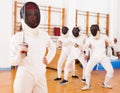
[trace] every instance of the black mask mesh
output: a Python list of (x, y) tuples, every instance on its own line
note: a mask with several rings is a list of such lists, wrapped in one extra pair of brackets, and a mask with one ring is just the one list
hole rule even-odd
[(91, 24), (90, 30), (92, 35), (95, 36), (97, 35), (97, 31), (101, 31), (99, 30), (99, 26), (96, 24), (92, 25)]
[(74, 27), (72, 31), (73, 36), (78, 37), (79, 35), (80, 29), (78, 27)]
[(62, 34), (65, 34), (63, 35), (67, 34), (68, 30), (69, 30), (68, 27), (64, 26), (63, 28), (62, 26)]
[[(27, 4), (26, 2), (20, 10), (20, 17), (22, 20), (23, 18), (25, 22), (29, 27), (34, 28), (38, 26), (40, 22), (40, 11), (38, 6), (36, 6), (38, 5), (33, 2), (27, 2)], [(33, 16), (32, 17), (32, 18), (29, 17)], [(33, 18), (34, 15), (35, 18)]]

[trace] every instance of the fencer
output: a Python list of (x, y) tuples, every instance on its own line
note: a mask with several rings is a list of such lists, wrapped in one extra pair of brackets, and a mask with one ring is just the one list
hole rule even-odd
[[(75, 59), (79, 59), (79, 60), (81, 63), (83, 67), (83, 70), (86, 65), (87, 63), (88, 62), (84, 60), (84, 55), (83, 57), (84, 53), (82, 50), (84, 48), (82, 48), (85, 41), (87, 37), (85, 36), (81, 33), (79, 28), (78, 27), (74, 27), (72, 31), (72, 36), (70, 37), (71, 45), (72, 43), (71, 50), (71, 51), (66, 61), (66, 63), (64, 69), (64, 78), (60, 83), (60, 84), (64, 84), (68, 83), (68, 75), (70, 71), (73, 73), (74, 73), (74, 75), (72, 76), (79, 77), (75, 75), (75, 64)], [(73, 70), (70, 69), (71, 67), (72, 69)]]
[[(18, 66), (17, 72), (16, 75), (14, 82), (14, 93), (48, 93), (46, 78), (46, 65), (50, 63), (55, 55), (56, 51), (56, 47), (52, 40), (51, 40), (49, 35), (46, 33), (48, 32), (40, 31), (39, 26), (40, 28), (40, 20), (41, 18), (39, 6), (34, 2), (26, 2), (22, 7), (20, 10), (20, 14), (22, 26), (22, 30), (24, 31), (19, 32), (12, 36), (11, 40), (10, 41), (10, 49), (9, 54), (10, 52), (9, 61), (13, 64), (11, 65), (17, 64)], [(46, 55), (46, 48), (48, 49), (48, 53)], [(24, 46), (24, 44), (27, 44), (28, 47)], [(24, 37), (24, 41), (23, 43), (23, 39)], [(27, 56), (26, 54), (27, 52)]]
[(92, 51), (92, 53), (85, 69), (85, 73), (86, 85), (81, 89), (83, 90), (87, 90), (91, 89), (90, 84), (90, 80), (91, 72), (96, 64), (101, 63), (101, 64), (104, 68), (106, 71), (106, 73), (104, 81), (102, 84), (102, 87), (107, 88), (112, 88), (108, 83), (111, 78), (113, 75), (114, 69), (113, 71), (112, 63), (111, 65), (110, 60), (106, 55), (105, 42), (106, 42), (111, 46), (113, 46), (112, 42), (110, 40), (106, 35), (102, 34), (100, 34), (100, 32), (99, 25), (95, 24), (91, 25), (90, 29), (91, 35), (87, 40), (84, 46), (84, 47), (86, 50), (89, 46), (90, 44)]
[(63, 79), (61, 77), (63, 65), (65, 62), (67, 58), (70, 53), (71, 47), (71, 43), (69, 37), (69, 28), (65, 26), (63, 28), (62, 26), (61, 36), (58, 38), (57, 43), (57, 47), (61, 46), (61, 51), (59, 59), (57, 65), (57, 78), (54, 79), (55, 81)]
[(114, 55), (118, 57), (119, 60), (120, 58), (120, 41), (116, 36), (114, 39), (114, 48), (113, 46), (114, 51)]

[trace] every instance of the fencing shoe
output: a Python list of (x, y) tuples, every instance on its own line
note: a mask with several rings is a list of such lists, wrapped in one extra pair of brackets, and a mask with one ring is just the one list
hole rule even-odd
[(91, 89), (89, 85), (86, 85), (82, 88), (81, 89), (82, 91), (89, 90)]
[(105, 88), (112, 89), (112, 86), (111, 86), (107, 84), (102, 83), (102, 87)]
[(69, 83), (68, 82), (68, 80), (64, 80), (60, 82), (61, 85)]

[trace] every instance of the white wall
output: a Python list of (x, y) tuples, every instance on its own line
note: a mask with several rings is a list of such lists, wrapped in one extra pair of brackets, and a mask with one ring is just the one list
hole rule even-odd
[(68, 26), (69, 30), (72, 31), (72, 30), (75, 25), (75, 18), (76, 12), (75, 14), (76, 10), (76, 3), (78, 3), (73, 0), (63, 0), (63, 6), (65, 9), (65, 25)]
[(22, 2), (33, 1), (37, 3), (38, 5), (49, 6), (62, 7), (62, 5), (63, 1), (61, 0), (16, 0)]
[(118, 2), (120, 0), (113, 0), (115, 1), (111, 0), (110, 1), (110, 7), (109, 11), (110, 17), (110, 29), (109, 27), (110, 31), (110, 36), (111, 38), (118, 37), (118, 33), (119, 25), (120, 25), (118, 19), (119, 21), (119, 15), (118, 17), (119, 12), (117, 11), (119, 11)]
[[(114, 23), (114, 28), (115, 26), (114, 31), (115, 32), (117, 33), (114, 33), (114, 36), (118, 38), (118, 42), (120, 43), (120, 0), (118, 0), (115, 2), (115, 4), (116, 2), (115, 7), (116, 8), (113, 13), (115, 14), (114, 19), (113, 17)], [(112, 22), (111, 24), (113, 25)]]
[(108, 13), (109, 0), (77, 0), (78, 4), (77, 2), (77, 8), (80, 10), (94, 12), (107, 13)]
[[(95, 12), (105, 13), (109, 13), (110, 15), (110, 33), (112, 36), (115, 32), (119, 36), (118, 34), (120, 34), (120, 27), (119, 29), (120, 21), (120, 10), (118, 10), (120, 7), (120, 6), (118, 7), (119, 3), (120, 5), (120, 1), (118, 0), (32, 0), (38, 3), (40, 5), (48, 6), (61, 7), (59, 8), (64, 7), (66, 10), (65, 21), (65, 25), (69, 27), (70, 27), (71, 30), (74, 25), (75, 27), (75, 9), (79, 9), (79, 10)], [(8, 52), (9, 40), (12, 34), (13, 30), (13, 18), (12, 20), (13, 14), (13, 9), (12, 11), (13, 5), (12, 7), (13, 2), (12, 1), (14, 0), (5, 0), (0, 3), (0, 8), (2, 12), (1, 11), (0, 18), (0, 36), (0, 69), (2, 68), (6, 68), (10, 67), (10, 64), (8, 62)], [(19, 1), (26, 1), (24, 0), (16, 0)]]
[(12, 28), (12, 17), (11, 19), (12, 15), (12, 5), (11, 4), (12, 0), (5, 0), (1, 2), (0, 5), (1, 12), (0, 17), (0, 69), (5, 68), (11, 67), (10, 66), (8, 62), (8, 52), (9, 40), (12, 30), (11, 32)]
[(119, 39), (119, 43), (120, 41), (120, 0), (118, 0), (118, 21), (117, 19), (118, 23), (117, 27), (118, 25), (117, 34), (118, 32), (117, 36)]

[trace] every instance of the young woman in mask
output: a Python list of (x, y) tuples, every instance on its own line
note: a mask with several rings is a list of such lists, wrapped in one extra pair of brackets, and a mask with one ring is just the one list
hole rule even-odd
[[(50, 36), (45, 32), (39, 30), (40, 18), (41, 18), (40, 14), (40, 10), (37, 4), (33, 2), (26, 2), (21, 9), (20, 12), (21, 21), (22, 25), (22, 29), (23, 31), (17, 33), (11, 38), (10, 45), (10, 57), (9, 61), (13, 64), (17, 64), (18, 66), (17, 72), (16, 75), (14, 82), (14, 93), (48, 93), (47, 85), (46, 80), (46, 65), (51, 62), (51, 61), (55, 55), (56, 51), (56, 47), (55, 45), (50, 38)], [(46, 55), (46, 48), (48, 49), (48, 53)]]

